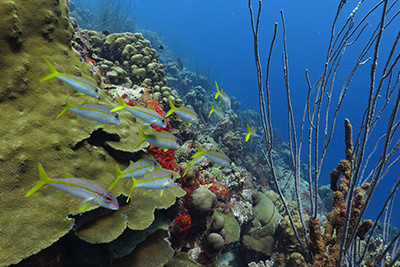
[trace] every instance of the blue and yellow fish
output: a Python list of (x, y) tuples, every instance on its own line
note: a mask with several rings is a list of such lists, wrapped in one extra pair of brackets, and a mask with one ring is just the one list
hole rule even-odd
[(192, 156), (192, 158), (196, 158), (202, 155), (204, 155), (206, 158), (220, 166), (230, 168), (232, 167), (232, 161), (221, 149), (221, 152), (212, 151), (208, 151), (202, 148), (200, 144), (198, 142), (197, 145), (199, 151)]
[[(120, 124), (119, 115), (115, 112), (111, 112), (111, 108), (104, 105), (89, 104), (89, 103), (81, 105), (72, 105), (70, 102), (68, 96), (67, 100), (67, 107), (55, 118), (59, 118), (62, 115), (68, 111), (75, 113), (82, 117), (99, 122), (101, 124), (107, 124), (118, 125)], [(68, 91), (67, 94), (68, 95)]]
[(254, 127), (252, 127), (250, 128), (249, 124), (246, 124), (247, 133), (243, 134), (245, 135), (245, 142), (249, 142), (247, 141), (251, 138), (249, 137), (254, 137), (258, 138), (263, 136), (255, 130)]
[(199, 123), (199, 119), (198, 115), (194, 110), (193, 108), (189, 107), (184, 107), (186, 106), (180, 107), (178, 108), (174, 106), (173, 102), (168, 98), (170, 106), (171, 109), (166, 113), (165, 117), (167, 117), (171, 115), (172, 113), (176, 113), (183, 121), (189, 123), (189, 127), (193, 122), (193, 124), (197, 124)]
[(152, 134), (145, 134), (141, 128), (139, 126), (138, 130), (142, 139), (135, 148), (139, 147), (145, 141), (149, 143), (153, 146), (157, 146), (165, 150), (165, 151), (169, 149), (177, 149), (179, 146), (177, 137), (170, 133), (165, 131), (161, 132), (156, 132)]
[(122, 171), (120, 169), (118, 165), (116, 165), (116, 168), (117, 178), (113, 183), (108, 189), (109, 190), (110, 190), (118, 183), (120, 179), (129, 178), (136, 178), (144, 176), (147, 172), (154, 172), (154, 171), (156, 164), (153, 160), (146, 158), (133, 162), (131, 161), (129, 167)]
[[(152, 173), (148, 172), (145, 176), (140, 179), (137, 179), (132, 177), (133, 183), (131, 190), (128, 197), (127, 202), (128, 202), (132, 193), (135, 188), (152, 189), (160, 189), (162, 190), (173, 186), (177, 186), (174, 182), (174, 175), (170, 172), (164, 169), (159, 169)], [(161, 191), (160, 195), (162, 195), (163, 191)]]
[(57, 178), (49, 178), (45, 172), (41, 164), (38, 162), (39, 179), (40, 181), (25, 194), (25, 198), (31, 195), (45, 185), (49, 185), (75, 197), (83, 199), (83, 201), (80, 210), (86, 209), (88, 203), (95, 204), (108, 209), (115, 210), (119, 210), (119, 205), (115, 195), (102, 185), (92, 181), (84, 179), (74, 177), (61, 179)]
[(220, 91), (219, 88), (219, 87), (216, 81), (215, 80), (216, 90), (217, 88), (217, 93), (215, 95), (215, 99), (219, 98), (223, 106), (229, 109), (231, 108), (231, 100), (227, 94), (221, 89)]
[(47, 75), (40, 79), (41, 82), (49, 80), (53, 78), (57, 78), (65, 83), (77, 91), (90, 96), (98, 98), (99, 96), (98, 92), (98, 88), (91, 82), (85, 79), (72, 75), (64, 74), (59, 72), (52, 66), (48, 60), (45, 60), (48, 67), (51, 73)]
[(194, 165), (202, 162), (205, 158), (205, 156), (204, 155), (200, 155), (194, 158), (194, 159), (187, 163), (187, 167), (182, 176), (183, 177), (184, 177), (192, 165)]
[(139, 106), (131, 106), (127, 105), (121, 97), (117, 93), (118, 102), (119, 100), (120, 105), (110, 111), (116, 111), (124, 109), (126, 109), (130, 112), (136, 117), (150, 124), (164, 128), (168, 125), (165, 118), (154, 110), (154, 109), (147, 108)]
[(215, 108), (212, 102), (210, 102), (211, 106), (211, 111), (210, 109), (209, 115), (213, 114), (214, 112), (214, 114), (218, 119), (222, 119), (224, 118), (224, 114), (220, 108), (216, 107)]

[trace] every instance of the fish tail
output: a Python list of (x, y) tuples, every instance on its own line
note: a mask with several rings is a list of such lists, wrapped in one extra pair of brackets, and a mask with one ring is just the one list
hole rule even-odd
[(195, 158), (202, 155), (206, 152), (201, 146), (200, 143), (197, 142), (197, 147), (199, 151), (192, 156), (192, 158)]
[(116, 163), (116, 171), (117, 177), (121, 176), (122, 172), (118, 165)]
[(216, 90), (217, 88), (217, 93), (215, 95), (215, 99), (217, 99), (221, 92), (220, 93), (219, 87), (216, 81), (215, 80)]
[(27, 197), (31, 195), (35, 192), (41, 188), (45, 185), (52, 182), (52, 180), (48, 177), (43, 168), (41, 164), (39, 163), (38, 163), (39, 181), (36, 185), (31, 188), (25, 195), (25, 197)]
[(67, 89), (67, 105), (60, 113), (56, 118), (58, 118), (68, 111), (72, 106), (69, 99), (69, 94)]
[(117, 164), (116, 165), (116, 172), (117, 176), (116, 180), (112, 183), (108, 189), (109, 192), (117, 183), (118, 183), (122, 176), (122, 172)]
[(131, 190), (129, 194), (126, 202), (128, 203), (131, 197), (131, 195), (133, 191), (139, 183), (138, 180), (136, 180), (133, 176), (132, 174), (132, 176), (133, 184), (131, 188)]
[(135, 149), (139, 147), (147, 138), (146, 134), (145, 134), (141, 128), (142, 127), (138, 127), (139, 133), (142, 139), (136, 146)]
[(124, 101), (121, 96), (117, 93), (117, 95), (116, 93), (118, 101), (120, 105), (120, 106), (115, 107), (114, 109), (110, 110), (110, 112), (112, 112), (124, 109), (124, 108), (129, 107)]
[(211, 106), (211, 111), (210, 109), (209, 115), (211, 115), (215, 110), (215, 108), (212, 102), (210, 102)]
[(247, 132), (245, 139), (245, 142), (249, 142), (248, 141), (252, 132), (250, 127), (248, 123), (246, 124)]
[(186, 175), (190, 168), (191, 168), (192, 164), (189, 163), (187, 166), (187, 167), (182, 176), (183, 177)]
[(165, 117), (167, 117), (171, 115), (176, 109), (176, 108), (173, 103), (170, 99), (171, 98), (168, 98), (170, 107), (171, 109), (166, 113)]
[(46, 58), (45, 61), (51, 73), (47, 75), (40, 79), (41, 83), (43, 81), (51, 80), (49, 79), (55, 78), (55, 77), (60, 75), (61, 74), (57, 71), (56, 70)]

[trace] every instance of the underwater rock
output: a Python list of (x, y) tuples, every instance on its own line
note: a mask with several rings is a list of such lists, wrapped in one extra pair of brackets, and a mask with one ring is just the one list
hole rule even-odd
[[(279, 251), (278, 259), (281, 260), (280, 265), (286, 264), (291, 258), (291, 254), (297, 253), (294, 257), (297, 262), (299, 257), (303, 257), (300, 253), (302, 252), (302, 248), (300, 246), (298, 242), (294, 231), (292, 227), (288, 216), (284, 216), (284, 218), (280, 222), (277, 227), (275, 231), (274, 236), (276, 240), (276, 250)], [(302, 227), (300, 219), (298, 215), (293, 216), (294, 223), (296, 228), (303, 243), (305, 243), (304, 235), (304, 231), (302, 231)], [(304, 218), (306, 223), (306, 227), (308, 230), (309, 217), (305, 213)], [(306, 260), (303, 258), (303, 262), (306, 263)], [(306, 264), (301, 266), (311, 266)]]
[(152, 234), (143, 242), (139, 244), (133, 252), (129, 255), (123, 258), (114, 261), (113, 264), (115, 266), (122, 266), (120, 267), (129, 266), (163, 266), (172, 258), (174, 254), (173, 250), (165, 239), (169, 234), (164, 230), (159, 230)]
[(215, 215), (212, 220), (210, 225), (209, 230), (214, 233), (218, 233), (224, 228), (225, 222), (224, 217), (223, 217), (219, 215)]
[[(239, 240), (240, 236), (241, 229), (238, 222), (233, 214), (229, 212), (225, 212), (215, 211), (212, 218), (221, 217), (224, 219), (223, 231), (225, 236), (225, 242), (226, 244), (230, 244), (235, 242)], [(214, 231), (217, 232), (215, 228), (215, 227), (211, 226), (210, 228), (213, 228)]]
[(166, 267), (199, 267), (202, 265), (200, 265), (195, 262), (190, 258), (189, 254), (183, 252), (179, 252), (163, 266)]
[[(151, 190), (144, 195), (143, 194), (144, 189), (135, 189), (132, 194), (130, 203), (122, 207), (114, 213), (94, 221), (77, 230), (76, 235), (81, 239), (89, 243), (97, 244), (100, 243), (107, 243), (115, 239), (123, 233), (126, 228), (133, 230), (143, 230), (149, 227), (153, 222), (155, 218), (154, 215), (155, 210), (166, 209), (172, 206), (175, 202), (177, 197), (181, 197), (187, 193), (181, 187), (172, 187), (170, 188), (166, 188), (160, 197), (160, 190)], [(131, 187), (131, 181), (120, 181), (115, 187), (114, 192), (128, 194)]]
[(255, 218), (252, 222), (253, 226), (250, 231), (249, 235), (244, 235), (243, 238), (244, 244), (250, 249), (257, 252), (260, 252), (268, 256), (272, 255), (275, 242), (275, 238), (273, 236), (275, 229), (276, 225), (282, 218), (272, 202), (268, 197), (261, 193), (259, 193), (259, 197), (258, 204), (253, 208), (254, 212)]
[(194, 208), (201, 213), (205, 213), (210, 212), (217, 202), (217, 198), (216, 195), (206, 188), (199, 188), (194, 191), (192, 200)]

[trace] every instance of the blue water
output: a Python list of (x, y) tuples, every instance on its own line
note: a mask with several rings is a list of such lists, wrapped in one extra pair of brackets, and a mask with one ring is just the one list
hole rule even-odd
[[(208, 0), (195, 1), (191, 0), (172, 0), (168, 1), (152, 0), (133, 1), (131, 15), (138, 28), (150, 30), (161, 34), (166, 40), (174, 55), (182, 58), (186, 68), (194, 70), (200, 66), (212, 70), (219, 84), (229, 95), (238, 98), (242, 105), (258, 110), (258, 89), (254, 59), (253, 40), (250, 24), (248, 1)], [(283, 138), (287, 140), (287, 113), (285, 89), (282, 67), (282, 23), (279, 10), (284, 11), (286, 21), (289, 58), (290, 85), (296, 120), (300, 123), (308, 88), (304, 73), (307, 68), (313, 84), (322, 72), (326, 56), (331, 30), (331, 26), (339, 1), (294, 1), (282, 0), (280, 1), (264, 1), (259, 34), (261, 62), (265, 72), (266, 61), (275, 22), (279, 24), (272, 63), (270, 84), (274, 127), (278, 129)], [(349, 88), (348, 97), (343, 104), (337, 122), (335, 134), (324, 161), (320, 184), (329, 184), (329, 172), (335, 167), (338, 161), (344, 158), (344, 133), (343, 122), (345, 117), (350, 119), (356, 134), (359, 130), (362, 117), (367, 100), (370, 81), (370, 63), (359, 68)], [(380, 12), (368, 19), (371, 23), (366, 29), (366, 37), (361, 37), (358, 42), (348, 48), (346, 54), (336, 78), (335, 91), (339, 91), (362, 45), (377, 24), (376, 19)], [(374, 220), (400, 168), (395, 166), (378, 188), (370, 205), (368, 215)], [(356, 4), (348, 0), (337, 25), (342, 24)], [(392, 27), (384, 33), (393, 42), (398, 27)], [(384, 42), (381, 47), (382, 59), (390, 50), (390, 42)], [(400, 227), (400, 213), (394, 213), (392, 220), (393, 224)], [(365, 3), (359, 11), (361, 15), (371, 8), (374, 3)], [(373, 137), (368, 147), (370, 151), (378, 137), (385, 132), (383, 127), (379, 134)], [(381, 121), (386, 122), (389, 113), (383, 113)], [(257, 12), (257, 1), (253, 1), (253, 12)], [(332, 105), (336, 105), (337, 97), (336, 92)], [(393, 24), (400, 25), (399, 18)], [(373, 55), (371, 51), (364, 59)]]

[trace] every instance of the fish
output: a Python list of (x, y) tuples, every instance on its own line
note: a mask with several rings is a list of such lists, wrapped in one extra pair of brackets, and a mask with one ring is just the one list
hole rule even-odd
[(180, 59), (178, 55), (177, 60), (177, 67), (180, 71), (183, 70), (183, 63), (181, 59)]
[(205, 159), (205, 156), (203, 155), (201, 155), (194, 158), (194, 159), (187, 163), (187, 167), (182, 176), (183, 178), (189, 170), (191, 166), (197, 164), (201, 162)]
[(170, 133), (165, 131), (161, 132), (156, 132), (152, 134), (145, 134), (141, 128), (139, 126), (138, 130), (140, 135), (142, 139), (139, 143), (135, 148), (139, 147), (145, 141), (149, 143), (153, 146), (157, 146), (164, 149), (164, 151), (168, 150), (169, 149), (177, 149), (179, 146), (177, 137)]
[(213, 112), (214, 114), (217, 118), (222, 119), (224, 118), (224, 114), (222, 110), (220, 108), (216, 107), (215, 108), (212, 102), (210, 102), (211, 106), (211, 109), (209, 113), (210, 116)]
[(80, 178), (73, 177), (69, 178), (49, 178), (41, 164), (42, 163), (38, 163), (39, 181), (36, 185), (31, 188), (25, 195), (25, 197), (28, 197), (41, 188), (45, 185), (49, 185), (75, 197), (83, 199), (83, 201), (80, 210), (84, 210), (89, 204), (95, 204), (108, 209), (115, 210), (119, 210), (119, 205), (115, 195), (100, 184), (93, 181), (88, 180)]
[(93, 83), (88, 80), (72, 75), (64, 74), (57, 71), (46, 58), (45, 61), (51, 73), (47, 75), (40, 79), (40, 83), (41, 82), (49, 80), (53, 78), (57, 78), (65, 83), (77, 91), (92, 97), (99, 98), (98, 89)]
[(249, 142), (247, 141), (251, 138), (249, 137), (254, 137), (258, 138), (263, 136), (261, 134), (256, 132), (256, 131), (253, 126), (252, 128), (251, 126), (251, 129), (248, 123), (246, 124), (247, 132), (248, 133), (244, 133), (245, 137), (245, 142)]
[(155, 172), (154, 171), (156, 164), (153, 160), (147, 158), (143, 158), (135, 162), (130, 161), (130, 166), (121, 172), (120, 168), (117, 164), (116, 167), (117, 178), (113, 183), (108, 189), (109, 190), (110, 190), (118, 183), (120, 179), (136, 177), (141, 177), (145, 175), (147, 171), (151, 172)]
[(120, 123), (119, 116), (116, 112), (112, 112), (110, 108), (104, 105), (90, 104), (89, 103), (80, 105), (72, 105), (69, 100), (68, 90), (67, 93), (67, 105), (65, 109), (61, 111), (61, 113), (55, 118), (58, 118), (68, 111), (75, 113), (82, 117), (92, 120), (96, 121), (102, 124), (106, 124), (119, 125)]
[[(133, 184), (131, 190), (128, 197), (127, 202), (128, 202), (134, 189), (136, 188), (151, 189), (159, 189), (163, 190), (164, 188), (168, 188), (173, 186), (177, 186), (174, 182), (174, 175), (170, 172), (164, 169), (159, 169), (154, 172), (150, 173), (148, 170), (147, 173), (142, 179), (136, 179), (132, 176)], [(162, 190), (160, 194), (161, 196), (163, 191)]]
[(119, 94), (117, 94), (117, 95), (118, 100), (120, 104), (121, 105), (116, 107), (111, 110), (112, 112), (117, 111), (124, 109), (126, 109), (136, 117), (150, 124), (164, 128), (168, 125), (165, 118), (154, 110), (154, 109), (147, 108), (136, 105), (137, 106), (130, 106), (126, 104)]
[(159, 45), (158, 48), (162, 50), (165, 48), (161, 45)]
[(192, 156), (192, 158), (195, 158), (200, 156), (203, 155), (208, 159), (213, 162), (220, 166), (230, 168), (232, 167), (232, 161), (221, 149), (221, 152), (212, 151), (208, 151), (202, 148), (200, 144), (198, 142), (197, 145), (199, 151)]
[(219, 98), (223, 106), (229, 109), (231, 108), (231, 100), (227, 94), (221, 89), (221, 91), (220, 92), (219, 87), (216, 81), (215, 80), (216, 90), (217, 88), (217, 93), (215, 95), (215, 99)]
[(173, 102), (168, 98), (170, 107), (171, 109), (166, 113), (165, 117), (167, 117), (171, 115), (172, 113), (176, 113), (183, 121), (189, 123), (189, 125), (190, 127), (193, 122), (193, 124), (197, 124), (199, 123), (199, 119), (198, 115), (194, 110), (193, 108), (189, 107), (184, 107), (186, 106), (180, 107), (178, 108), (174, 106)]

